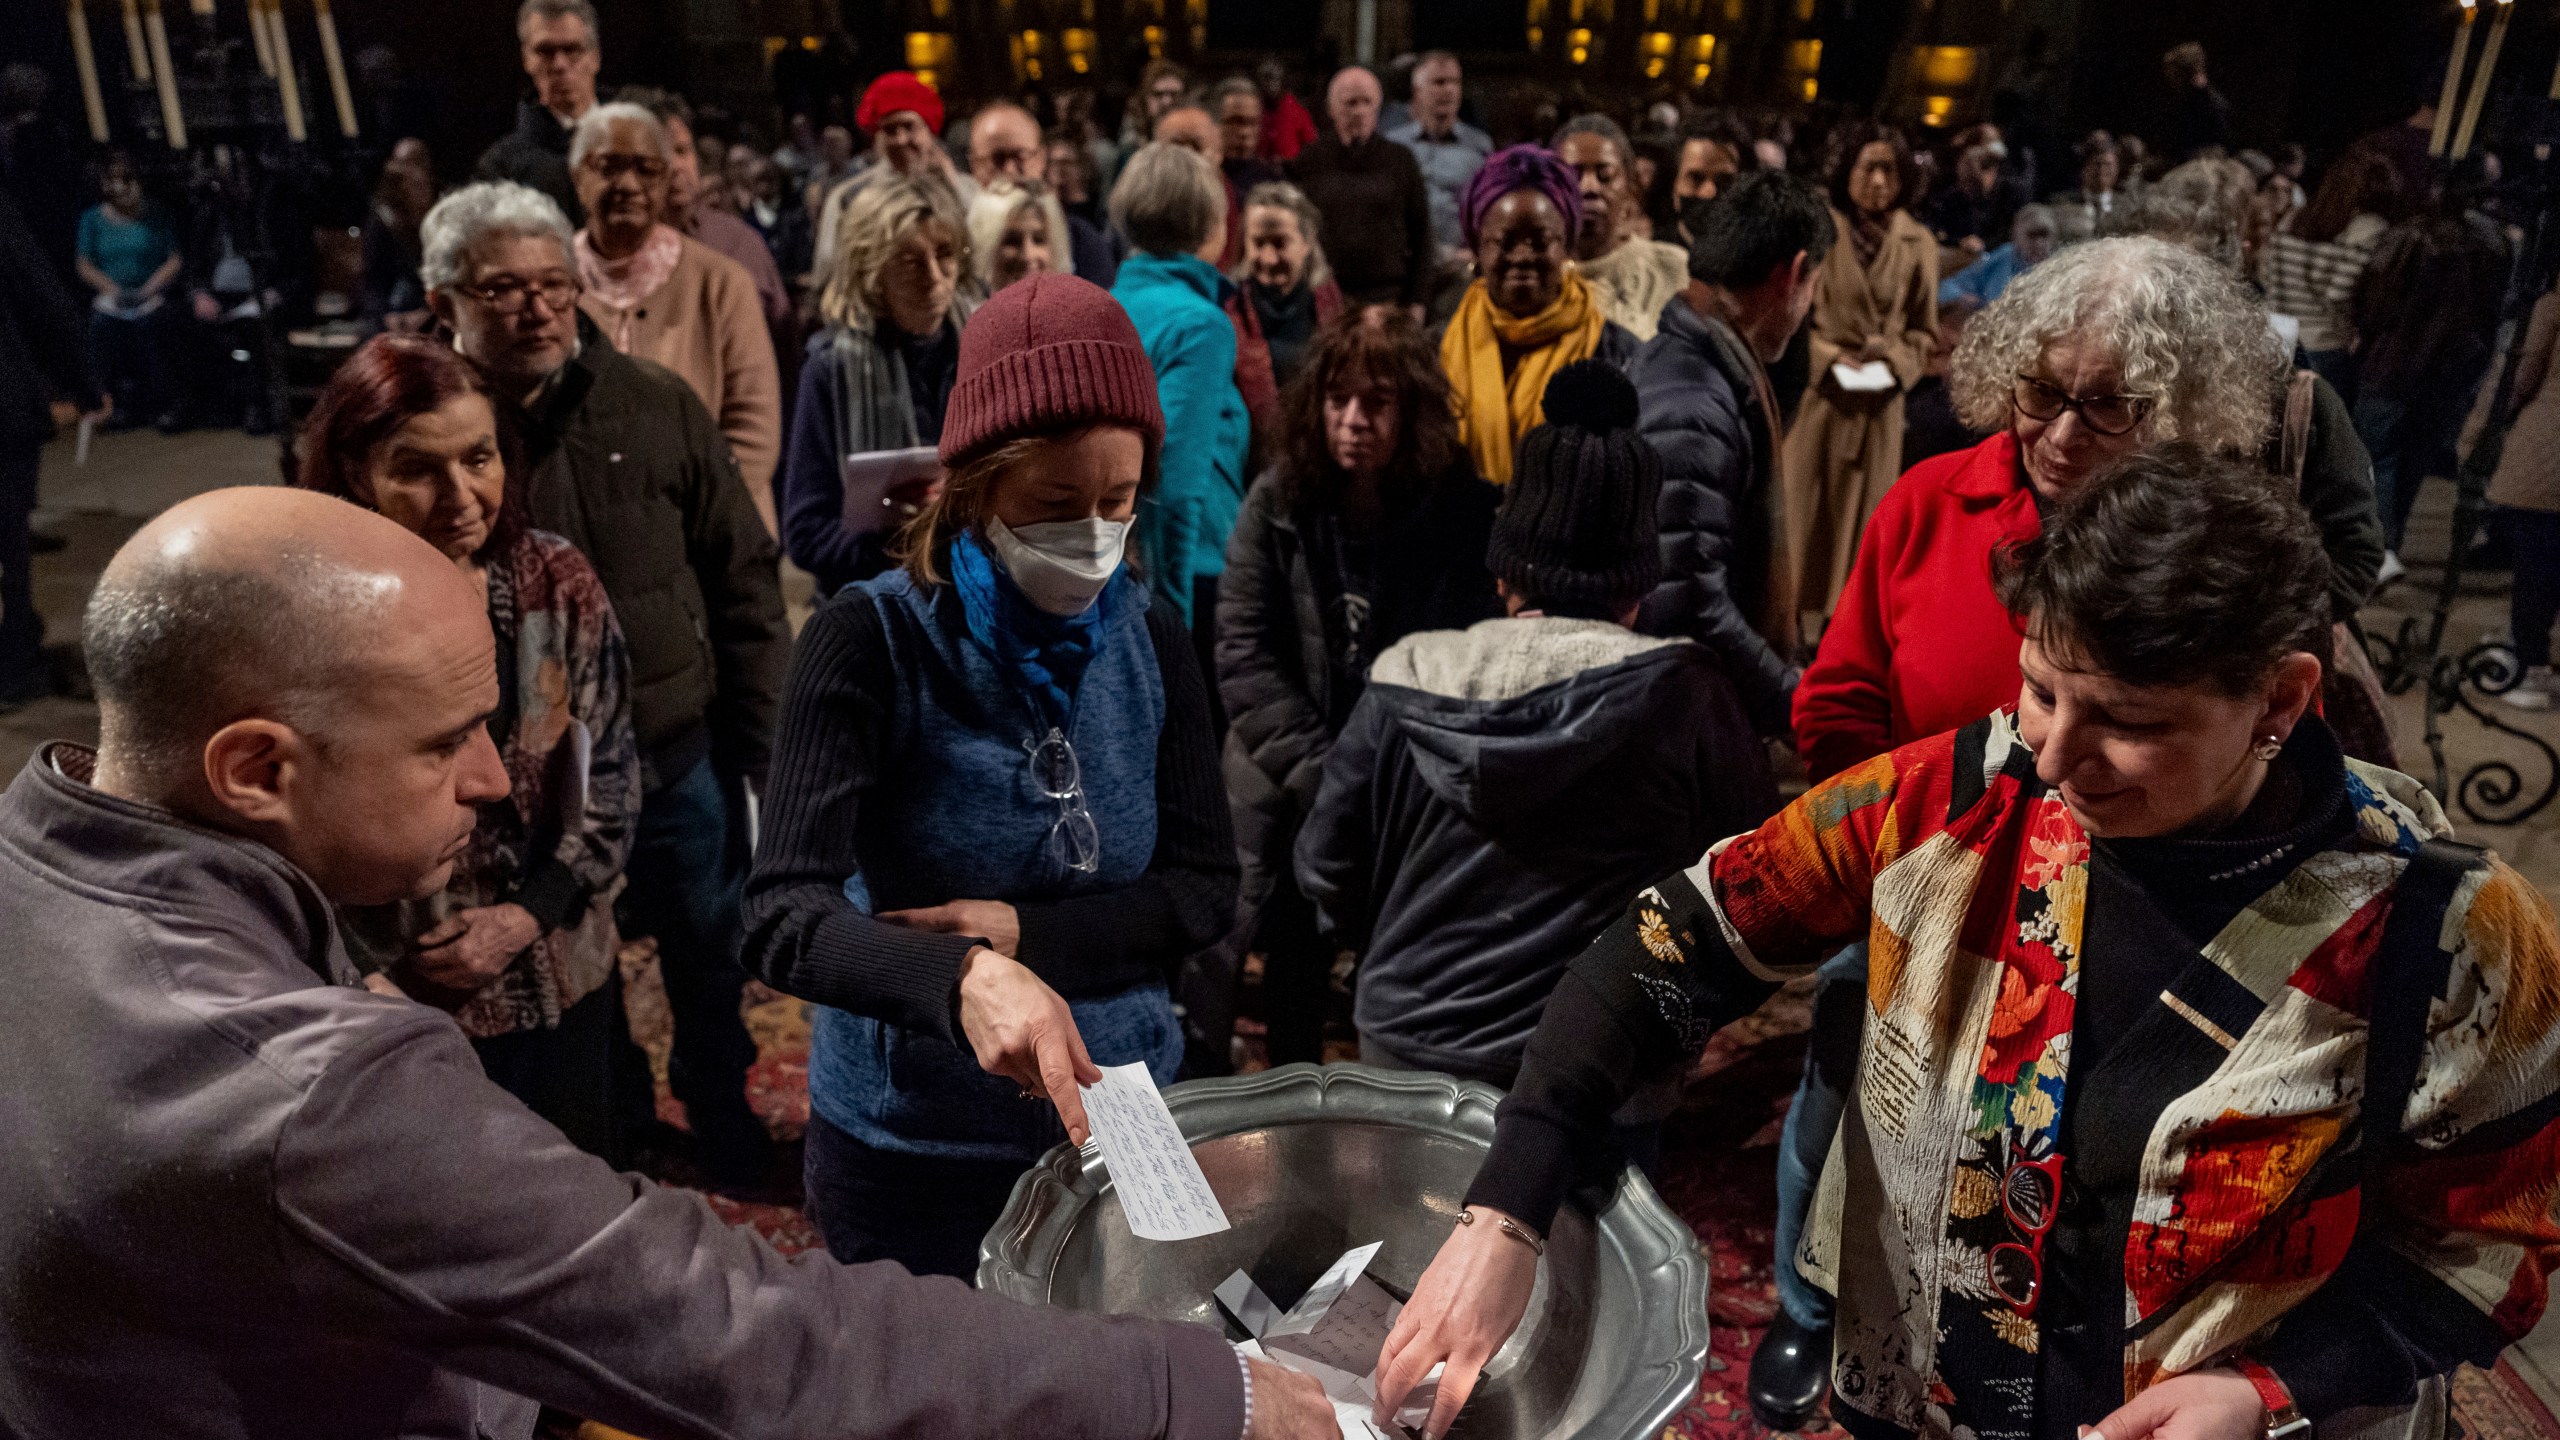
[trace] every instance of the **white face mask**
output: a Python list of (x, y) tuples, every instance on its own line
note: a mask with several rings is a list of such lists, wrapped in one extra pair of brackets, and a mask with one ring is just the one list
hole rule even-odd
[(1043, 611), (1060, 616), (1076, 616), (1091, 606), (1121, 566), (1132, 522), (1095, 517), (1080, 521), (1031, 524), (1016, 531), (990, 516), (986, 533), (995, 557), (1022, 593)]

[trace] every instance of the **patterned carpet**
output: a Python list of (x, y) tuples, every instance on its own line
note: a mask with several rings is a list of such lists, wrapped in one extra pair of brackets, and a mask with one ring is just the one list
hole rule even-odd
[[(1659, 1440), (1764, 1440), (1770, 1433), (1751, 1416), (1744, 1396), (1749, 1360), (1777, 1306), (1770, 1271), (1776, 1148), (1780, 1125), (1802, 1063), (1802, 1034), (1810, 1018), (1809, 991), (1791, 986), (1755, 1015), (1715, 1036), (1691, 1079), (1687, 1102), (1668, 1124), (1661, 1189), (1666, 1198), (1693, 1227), (1711, 1260), (1710, 1312), (1712, 1349), (1699, 1394)], [(747, 1015), (762, 1057), (750, 1078), (750, 1101), (780, 1138), (796, 1139), (806, 1124), (808, 1029), (802, 1004), (754, 986)], [(2455, 1378), (2450, 1440), (2560, 1440), (2560, 1422), (2503, 1360), (2493, 1371), (2466, 1369)], [(661, 1071), (661, 1115), (680, 1126), (682, 1108), (663, 1090), (666, 1014), (652, 956), (644, 943), (623, 956), (634, 1031)], [(714, 1195), (708, 1202), (728, 1222), (753, 1228), (787, 1254), (818, 1247), (815, 1230), (795, 1207), (745, 1204)], [(1260, 1068), (1258, 1026), (1242, 1025), (1246, 1068)], [(1826, 1420), (1800, 1433), (1810, 1440), (1841, 1440), (1844, 1434)]]

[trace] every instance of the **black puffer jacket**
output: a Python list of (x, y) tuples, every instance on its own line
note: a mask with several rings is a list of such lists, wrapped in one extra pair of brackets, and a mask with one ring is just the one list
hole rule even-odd
[(1774, 648), (1761, 630), (1775, 543), (1772, 502), (1776, 489), (1775, 418), (1761, 413), (1751, 375), (1758, 363), (1731, 327), (1701, 319), (1684, 299), (1675, 297), (1663, 310), (1660, 328), (1627, 369), (1640, 397), (1639, 429), (1663, 461), (1663, 483), (1657, 507), (1664, 576), (1644, 602), (1637, 626), (1643, 633), (1696, 639), (1722, 668), (1761, 735), (1789, 735), (1789, 709), (1800, 670)]
[(527, 496), (534, 524), (568, 538), (595, 565), (627, 639), (635, 728), (650, 789), (681, 778), (707, 751), (730, 772), (763, 779), (791, 642), (780, 591), (776, 545), (759, 518), (717, 424), (688, 385), (670, 370), (617, 351), (581, 316), (582, 348), (520, 420), (531, 481)]
[(1245, 904), (1258, 905), (1288, 860), (1298, 824), (1314, 801), (1325, 757), (1365, 686), (1370, 661), (1414, 631), (1461, 628), (1501, 612), (1485, 559), (1498, 493), (1463, 466), (1434, 485), (1390, 492), (1383, 527), (1372, 552), (1373, 582), (1354, 589), (1344, 582), (1351, 564), (1338, 506), (1293, 495), (1278, 473), (1266, 474), (1248, 491), (1231, 538), (1217, 606), (1216, 681), (1229, 721), (1223, 764), (1244, 871)]
[(1327, 762), (1319, 799), (1296, 844), (1297, 879), (1332, 937), (1364, 952), (1355, 1005), (1357, 1028), (1412, 1064), (1470, 1075), (1505, 1076), (1518, 1062), (1564, 967), (1623, 912), (1627, 896), (1697, 858), (1713, 841), (1755, 827), (1777, 808), (1765, 750), (1712, 661), (1695, 643), (1644, 637), (1604, 621), (1514, 617), (1409, 637), (1384, 655)]

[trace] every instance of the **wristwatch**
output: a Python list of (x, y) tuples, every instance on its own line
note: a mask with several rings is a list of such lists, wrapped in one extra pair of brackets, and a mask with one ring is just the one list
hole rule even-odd
[(2258, 1392), (2265, 1410), (2265, 1440), (2308, 1440), (2313, 1428), (2312, 1423), (2302, 1415), (2289, 1388), (2270, 1368), (2245, 1356), (2233, 1356), (2229, 1362), (2234, 1370), (2249, 1380)]

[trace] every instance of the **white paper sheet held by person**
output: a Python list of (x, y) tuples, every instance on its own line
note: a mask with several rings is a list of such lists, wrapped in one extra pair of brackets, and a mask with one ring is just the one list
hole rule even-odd
[(1229, 1222), (1144, 1064), (1101, 1067), (1102, 1081), (1078, 1088), (1116, 1193), (1133, 1232), (1141, 1238), (1163, 1241), (1187, 1239), (1228, 1230)]
[(1842, 390), (1851, 393), (1880, 393), (1893, 389), (1896, 383), (1893, 371), (1882, 361), (1870, 361), (1856, 367), (1841, 361), (1833, 363), (1832, 374)]

